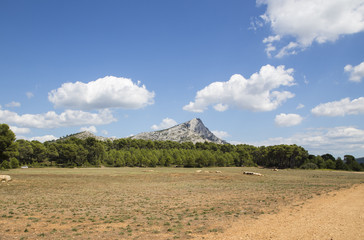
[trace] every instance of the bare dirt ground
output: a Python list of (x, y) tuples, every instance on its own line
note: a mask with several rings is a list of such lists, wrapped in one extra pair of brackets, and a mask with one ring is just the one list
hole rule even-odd
[[(20, 239), (24, 240), (43, 239), (124, 239), (128, 240), (217, 239), (346, 239), (364, 239), (359, 230), (363, 230), (364, 192), (364, 175), (350, 172), (287, 169), (278, 171), (259, 168), (214, 168), (198, 169), (174, 168), (92, 168), (72, 169), (50, 168), (39, 169), (31, 168), (28, 169), (16, 169), (4, 172), (12, 177), (13, 181), (0, 184), (0, 240)], [(260, 172), (263, 176), (245, 175), (243, 171)]]
[(260, 216), (259, 219), (247, 223), (239, 222), (235, 223), (226, 232), (219, 234), (210, 234), (200, 239), (245, 239), (277, 239), (282, 240), (286, 239), (307, 240), (321, 239), (336, 240), (344, 239), (359, 240), (364, 239), (364, 184), (360, 184), (348, 189), (332, 192), (324, 196), (316, 197), (292, 207), (287, 207), (275, 215), (268, 215)]

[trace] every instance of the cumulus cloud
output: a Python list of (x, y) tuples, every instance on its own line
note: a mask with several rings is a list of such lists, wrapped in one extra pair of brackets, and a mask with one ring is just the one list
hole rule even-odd
[(97, 130), (95, 126), (90, 126), (88, 127), (81, 127), (80, 130), (81, 132), (86, 131), (93, 133), (97, 133)]
[(338, 116), (353, 115), (364, 114), (364, 97), (361, 97), (356, 99), (350, 100), (350, 98), (345, 98), (338, 101), (336, 101), (320, 104), (311, 110), (312, 113), (317, 116), (329, 116), (331, 117)]
[(301, 123), (303, 119), (300, 115), (296, 114), (287, 114), (281, 113), (275, 117), (275, 123), (277, 126), (284, 127), (288, 127), (298, 125)]
[(213, 106), (216, 111), (223, 112), (227, 110), (229, 106), (224, 104), (218, 103), (220, 104), (215, 104), (217, 105)]
[(252, 74), (249, 79), (245, 79), (242, 75), (236, 74), (231, 77), (229, 81), (225, 82), (214, 82), (197, 92), (194, 103), (193, 101), (183, 107), (183, 110), (195, 112), (202, 112), (206, 110), (209, 105), (213, 105), (216, 111), (225, 111), (229, 106), (233, 106), (239, 109), (244, 109), (254, 111), (270, 111), (275, 109), (288, 99), (294, 97), (294, 94), (288, 91), (281, 91), (275, 90), (283, 86), (294, 86), (293, 69), (285, 69), (285, 66), (281, 66), (275, 67), (270, 65), (266, 65), (260, 68), (259, 73)]
[(120, 77), (106, 76), (106, 77), (97, 79), (97, 80), (86, 83), (79, 82), (71, 83), (65, 83), (59, 88), (51, 91), (48, 95), (49, 101), (53, 103), (55, 107), (61, 107), (75, 109), (86, 110), (112, 108), (135, 109), (143, 108), (154, 103), (154, 92), (148, 91), (144, 85), (140, 85), (140, 81), (136, 84), (130, 79)]
[(28, 140), (33, 141), (33, 140), (37, 141), (42, 142), (42, 143), (48, 141), (57, 140), (58, 138), (52, 135), (45, 135), (43, 136), (39, 136), (33, 137)]
[(364, 150), (364, 130), (355, 127), (349, 126), (338, 126), (340, 127), (328, 128), (319, 128), (309, 129), (304, 132), (296, 134), (290, 137), (286, 138), (278, 137), (280, 138), (271, 138), (262, 142), (250, 143), (258, 146), (263, 146), (283, 144), (296, 144), (303, 147), (313, 154), (322, 154), (326, 153), (339, 154), (353, 154), (357, 153), (361, 154)]
[(356, 66), (348, 65), (347, 64), (344, 68), (345, 72), (348, 72), (350, 75), (349, 80), (355, 82), (361, 82), (361, 81), (364, 77), (364, 62), (363, 62)]
[[(266, 45), (266, 51), (269, 57), (272, 51), (276, 51), (276, 47), (277, 43), (286, 37), (296, 39), (280, 49), (276, 57), (282, 57), (286, 55), (295, 54), (299, 51), (301, 51), (308, 47), (314, 42), (322, 44), (329, 41), (333, 42), (343, 35), (352, 34), (364, 31), (364, 4), (363, 0), (321, 0), (323, 1), (311, 0), (257, 0), (258, 6), (263, 5), (267, 6), (266, 12), (260, 17), (268, 24), (269, 24), (274, 35), (267, 37), (263, 41)], [(272, 44), (276, 41), (276, 45)]]
[(230, 137), (230, 136), (226, 131), (222, 131), (214, 130), (215, 131), (211, 131), (214, 135), (221, 139), (224, 139)]
[(13, 101), (5, 105), (7, 107), (19, 107), (22, 105), (18, 102)]
[(177, 125), (177, 122), (174, 120), (170, 118), (164, 118), (160, 124), (158, 125), (154, 125), (151, 127), (153, 130), (157, 130), (166, 129), (174, 126)]
[(108, 124), (112, 122), (116, 121), (112, 114), (110, 110), (102, 110), (97, 113), (93, 113), (76, 110), (67, 110), (60, 114), (55, 113), (57, 112), (52, 111), (42, 114), (28, 114), (20, 115), (14, 112), (6, 110), (0, 110), (0, 122), (4, 122), (10, 124), (15, 124), (22, 127), (35, 128), (53, 128), (86, 125), (97, 125)]
[(9, 126), (10, 128), (16, 135), (21, 134), (25, 134), (30, 133), (30, 129), (28, 128), (22, 128), (14, 126)]

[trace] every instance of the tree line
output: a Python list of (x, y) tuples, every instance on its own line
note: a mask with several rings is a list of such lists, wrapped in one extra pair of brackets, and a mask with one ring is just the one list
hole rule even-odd
[(360, 171), (364, 169), (364, 165), (357, 162), (353, 156), (345, 155), (343, 160), (339, 158), (335, 159), (330, 153), (319, 156), (311, 155), (302, 147), (295, 145), (281, 145), (256, 147), (251, 145), (241, 144), (237, 145), (225, 144), (218, 144), (207, 142), (194, 144), (190, 142), (181, 143), (170, 141), (160, 141), (142, 140), (126, 138), (114, 140), (101, 141), (94, 138), (80, 139), (71, 137), (56, 141), (42, 143), (38, 141), (16, 140), (15, 135), (6, 124), (0, 124), (0, 169), (17, 168), (24, 165), (32, 167), (46, 167), (50, 166), (65, 167), (89, 167), (93, 166), (124, 167), (149, 167), (166, 166), (189, 167), (203, 167), (252, 166), (258, 166), (277, 168), (331, 169)]

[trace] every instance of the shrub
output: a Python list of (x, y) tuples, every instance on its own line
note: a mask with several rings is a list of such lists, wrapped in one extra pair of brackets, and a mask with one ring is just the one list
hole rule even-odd
[(10, 169), (10, 162), (6, 160), (4, 160), (0, 165), (0, 169)]
[(18, 159), (17, 159), (13, 157), (11, 158), (10, 159), (10, 167), (13, 168), (18, 168), (19, 167), (19, 163)]
[(258, 165), (252, 161), (254, 160), (248, 159), (244, 159), (243, 162), (243, 166), (250, 167), (255, 167)]
[(116, 159), (114, 166), (115, 167), (122, 167), (123, 165), (122, 160), (120, 159)]
[(306, 163), (300, 166), (302, 167), (299, 168), (304, 169), (318, 169), (318, 166), (314, 163), (308, 162), (310, 163)]

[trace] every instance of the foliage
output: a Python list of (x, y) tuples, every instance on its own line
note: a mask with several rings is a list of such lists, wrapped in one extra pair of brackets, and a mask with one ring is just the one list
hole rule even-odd
[[(8, 162), (8, 161), (11, 157), (15, 157), (18, 155), (17, 146), (15, 143), (15, 134), (12, 132), (7, 124), (0, 124), (0, 164), (6, 161)], [(3, 168), (6, 168), (5, 165), (7, 166), (7, 163), (4, 163)]]
[(322, 169), (326, 168), (331, 169), (361, 171), (364, 167), (358, 163), (352, 155), (344, 155), (344, 161), (339, 158), (337, 160), (329, 153), (319, 156), (311, 155), (302, 147), (295, 145), (281, 145), (256, 147), (244, 144), (235, 145), (227, 144), (217, 144), (209, 142), (199, 143), (186, 142), (182, 143), (170, 141), (156, 141), (127, 138), (103, 141), (92, 138), (80, 139), (73, 136), (57, 141), (42, 143), (38, 141), (15, 140), (15, 135), (6, 124), (0, 124), (0, 163), (2, 168), (16, 168), (20, 165), (27, 165), (35, 167), (49, 166), (70, 167), (106, 166), (113, 167), (159, 167), (166, 166), (191, 167), (200, 167), (260, 166), (272, 168), (306, 168), (313, 169), (318, 168)]
[(13, 157), (9, 159), (11, 160), (10, 161), (9, 164), (11, 168), (18, 168), (19, 166), (19, 162), (17, 158)]
[(304, 169), (318, 169), (318, 167), (315, 163), (309, 162), (304, 164), (299, 168)]

